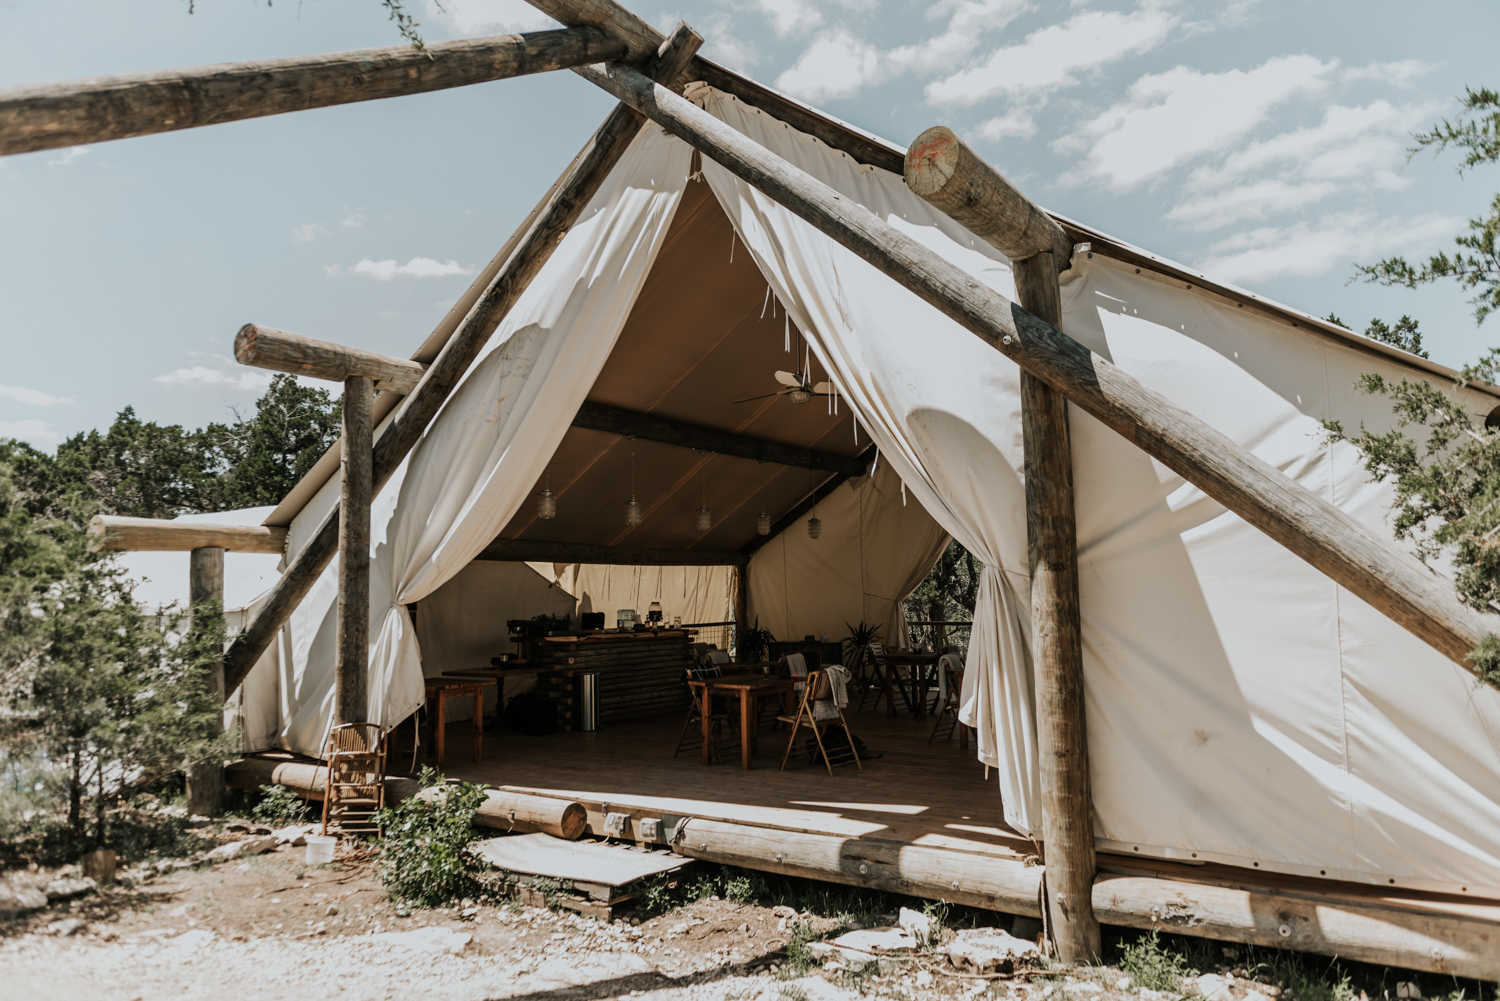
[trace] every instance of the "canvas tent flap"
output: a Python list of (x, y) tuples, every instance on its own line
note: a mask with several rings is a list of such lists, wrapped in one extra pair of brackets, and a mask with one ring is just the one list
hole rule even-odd
[[(1475, 688), (1472, 677), (1085, 414), (1070, 406), (1082, 587), (1086, 707), (1099, 845), (1122, 852), (1217, 860), (1276, 871), (1467, 892), (1500, 889), (1500, 692)], [(711, 163), (704, 170), (743, 238), (883, 454), (939, 523), (985, 563), (965, 681), (965, 718), (980, 726), (980, 756), (999, 763), (1006, 820), (1023, 832), (1039, 830), (1026, 597), (1027, 579), (1017, 372), (1011, 362), (785, 209)], [(1281, 323), (1175, 281), (1078, 254), (1064, 287), (1064, 329), (1072, 337), (1227, 434), (1326, 500), (1387, 534), (1390, 486), (1370, 483), (1351, 448), (1322, 443), (1320, 420), (1389, 427), (1389, 405), (1351, 388), (1362, 371), (1420, 378), (1426, 373), (1333, 337)], [(1011, 297), (1005, 262), (905, 190), (900, 178), (869, 168), (712, 89), (699, 86), (689, 93), (716, 116)], [(1485, 414), (1494, 401), (1474, 393), (1472, 407)]]
[[(467, 565), (524, 503), (602, 366), (649, 270), (686, 184), (689, 150), (655, 129), (645, 128), (503, 323), (488, 353), (477, 360), (423, 437), (377, 497), (372, 512), (370, 719), (390, 726), (409, 715), (422, 701), (423, 660), (405, 605), (428, 596)], [(275, 746), (317, 755), (332, 718), (336, 582), (336, 559), (319, 579), (256, 669), (271, 661), (278, 676)], [(328, 484), (293, 523), (288, 546), (303, 546), (328, 508)]]

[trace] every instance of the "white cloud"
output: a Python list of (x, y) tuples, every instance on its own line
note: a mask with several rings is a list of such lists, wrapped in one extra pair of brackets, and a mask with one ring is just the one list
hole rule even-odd
[(1285, 227), (1264, 227), (1234, 235), (1209, 247), (1209, 255), (1195, 266), (1204, 273), (1228, 282), (1248, 283), (1286, 275), (1313, 276), (1357, 260), (1369, 260), (1382, 254), (1424, 252), (1447, 240), (1464, 222), (1458, 217), (1430, 216), (1397, 218), (1365, 212), (1349, 212), (1326, 215), (1315, 223), (1301, 222)]
[(292, 242), (298, 244), (314, 242), (320, 235), (324, 236), (329, 235), (329, 231), (318, 223), (308, 223), (293, 228), (291, 236)]
[(777, 35), (785, 36), (797, 31), (806, 31), (820, 26), (824, 21), (823, 15), (816, 4), (809, 0), (756, 0), (756, 6), (768, 16)]
[(190, 367), (179, 368), (171, 372), (154, 377), (153, 381), (168, 385), (191, 385), (222, 386), (245, 391), (263, 392), (268, 388), (273, 377), (272, 373), (253, 369), (226, 370), (199, 365)]
[(351, 228), (358, 228), (364, 224), (368, 219), (367, 214), (361, 209), (350, 210), (347, 206), (344, 208), (345, 214), (344, 218), (340, 222), (340, 227)]
[(1272, 211), (1295, 210), (1346, 189), (1395, 190), (1411, 183), (1399, 175), (1406, 158), (1408, 133), (1426, 121), (1438, 110), (1433, 105), (1396, 107), (1382, 100), (1363, 107), (1328, 106), (1319, 125), (1288, 131), (1237, 150), (1216, 167), (1201, 167), (1193, 171), (1185, 185), (1190, 194), (1170, 211), (1166, 218), (1207, 230), (1243, 219), (1263, 219)]
[(0, 397), (7, 397), (23, 404), (39, 406), (48, 406), (62, 404), (70, 404), (75, 401), (70, 397), (58, 397), (44, 392), (23, 387), (0, 385)]
[(57, 158), (48, 160), (48, 165), (55, 166), (68, 166), (84, 155), (88, 154), (91, 149), (87, 146), (72, 146), (63, 150)]
[(1435, 65), (1416, 60), (1404, 60), (1386, 63), (1374, 63), (1361, 67), (1350, 67), (1341, 74), (1346, 81), (1374, 80), (1378, 82), (1400, 86), (1407, 86), (1415, 79), (1435, 69)]
[(839, 29), (816, 40), (799, 58), (797, 63), (778, 77), (775, 85), (783, 91), (811, 102), (852, 95), (865, 85), (878, 81), (882, 73), (880, 52), (875, 46), (858, 41), (847, 30)]
[(1060, 150), (1089, 148), (1085, 172), (1119, 189), (1128, 188), (1197, 156), (1223, 148), (1263, 121), (1272, 108), (1299, 94), (1320, 91), (1337, 65), (1304, 55), (1273, 58), (1254, 70), (1206, 74), (1184, 66), (1139, 78), (1129, 89), (1127, 100), (1113, 106), (1053, 146)]
[(426, 0), (426, 17), (459, 35), (486, 34), (546, 30), (561, 27), (558, 23), (524, 0)]
[(1019, 43), (995, 50), (983, 64), (929, 83), (924, 91), (929, 103), (973, 103), (998, 94), (1042, 93), (1077, 83), (1076, 73), (1102, 66), (1126, 56), (1148, 51), (1166, 40), (1180, 19), (1156, 3), (1147, 3), (1131, 13), (1091, 11), (1081, 12), (1063, 23), (1038, 30)]
[(366, 257), (346, 270), (336, 265), (325, 265), (325, 271), (331, 278), (345, 273), (370, 277), (380, 281), (388, 281), (397, 277), (409, 277), (424, 278), (474, 274), (476, 269), (462, 266), (453, 260), (442, 262), (426, 257), (415, 257), (403, 265), (392, 259), (376, 261)]
[(1036, 124), (1032, 117), (1024, 111), (1015, 110), (1004, 115), (989, 119), (979, 124), (975, 130), (982, 138), (997, 141), (1007, 136), (1016, 136), (1020, 138), (1028, 138), (1036, 132)]
[(929, 10), (929, 16), (950, 14), (945, 31), (920, 43), (883, 50), (857, 38), (843, 27), (819, 35), (798, 58), (797, 63), (778, 77), (776, 87), (809, 102), (851, 96), (864, 87), (903, 72), (922, 72), (947, 67), (964, 58), (977, 46), (984, 31), (1000, 29), (1029, 7), (1029, 0), (945, 0)]
[(8, 438), (19, 439), (39, 448), (54, 448), (62, 441), (63, 436), (53, 424), (35, 420), (21, 420), (23, 421), (6, 422), (0, 421), (0, 438)]

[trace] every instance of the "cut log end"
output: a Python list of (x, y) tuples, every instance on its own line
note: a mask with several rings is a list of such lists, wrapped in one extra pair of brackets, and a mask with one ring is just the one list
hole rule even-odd
[(257, 324), (247, 322), (236, 334), (233, 350), (236, 362), (243, 365), (254, 366), (254, 362), (259, 328)]
[(953, 177), (960, 161), (961, 139), (947, 126), (935, 126), (921, 133), (909, 148), (904, 161), (904, 176), (906, 184), (915, 193), (924, 198), (937, 194)]

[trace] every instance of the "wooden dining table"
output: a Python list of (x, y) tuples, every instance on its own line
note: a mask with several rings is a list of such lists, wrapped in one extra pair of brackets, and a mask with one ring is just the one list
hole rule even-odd
[(712, 745), (712, 715), (711, 699), (714, 694), (738, 693), (740, 702), (740, 736), (742, 769), (752, 769), (751, 758), (756, 749), (757, 737), (755, 702), (758, 697), (778, 694), (782, 696), (784, 711), (791, 713), (790, 698), (795, 689), (796, 679), (758, 673), (730, 675), (701, 679), (691, 679), (689, 683), (695, 691), (694, 697), (700, 699), (702, 723), (702, 764), (711, 765)]
[[(903, 696), (917, 718), (923, 718), (926, 714), (925, 704), (928, 691), (927, 667), (937, 663), (941, 655), (935, 652), (896, 650), (888, 650), (877, 659), (887, 699), (888, 715), (893, 717), (897, 715), (893, 695), (893, 683), (901, 687)], [(916, 700), (908, 696), (905, 686), (894, 677), (894, 669), (899, 666), (908, 666), (912, 668), (911, 691)]]

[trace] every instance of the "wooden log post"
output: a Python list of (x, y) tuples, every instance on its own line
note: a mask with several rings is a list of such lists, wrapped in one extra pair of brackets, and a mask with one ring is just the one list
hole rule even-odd
[(1348, 514), (1319, 498), (1236, 442), (997, 293), (954, 264), (666, 88), (658, 87), (629, 66), (616, 63), (574, 70), (633, 107), (834, 239), (1066, 396), (1071, 401), (1459, 665), (1474, 671), (1469, 655), (1484, 639), (1500, 630), (1500, 620), (1464, 606), (1455, 595), (1453, 583)]
[[(634, 139), (645, 119), (624, 104), (613, 109), (570, 175), (558, 187), (544, 209), (534, 217), (509, 258), (495, 276), (376, 443), (373, 467), (373, 492), (378, 492), (423, 434), (441, 406), (494, 331), (543, 266)], [(270, 645), (278, 631), (316, 581), (337, 548), (339, 516), (331, 512), (273, 588), (258, 617), (235, 639), (226, 657), (226, 688), (233, 692)], [(702, 43), (702, 38), (682, 23), (646, 63), (645, 76), (675, 83)]]
[(239, 364), (342, 383), (351, 372), (371, 377), (377, 390), (408, 394), (418, 383), (427, 367), (417, 362), (300, 335), (249, 322), (237, 332), (234, 343), (234, 356)]
[[(189, 551), (189, 603), (191, 632), (200, 635), (207, 634), (216, 641), (220, 651), (223, 647), (225, 549), (217, 547), (200, 547)], [(185, 769), (188, 814), (213, 817), (221, 813), (225, 788), (223, 761), (191, 761)], [(224, 697), (223, 682), (223, 665), (221, 661), (208, 663), (207, 683), (221, 702)]]
[(336, 105), (422, 93), (625, 57), (628, 46), (596, 28), (580, 28), (433, 43), (420, 52), (407, 45), (320, 55), (127, 74), (0, 88), (0, 156), (146, 135)]
[(343, 474), (339, 512), (339, 581), (337, 605), (337, 650), (335, 719), (339, 724), (368, 721), (368, 642), (370, 619), (370, 539), (373, 492), (371, 411), (373, 404), (373, 381), (368, 375), (351, 375), (346, 379), (343, 400)]

